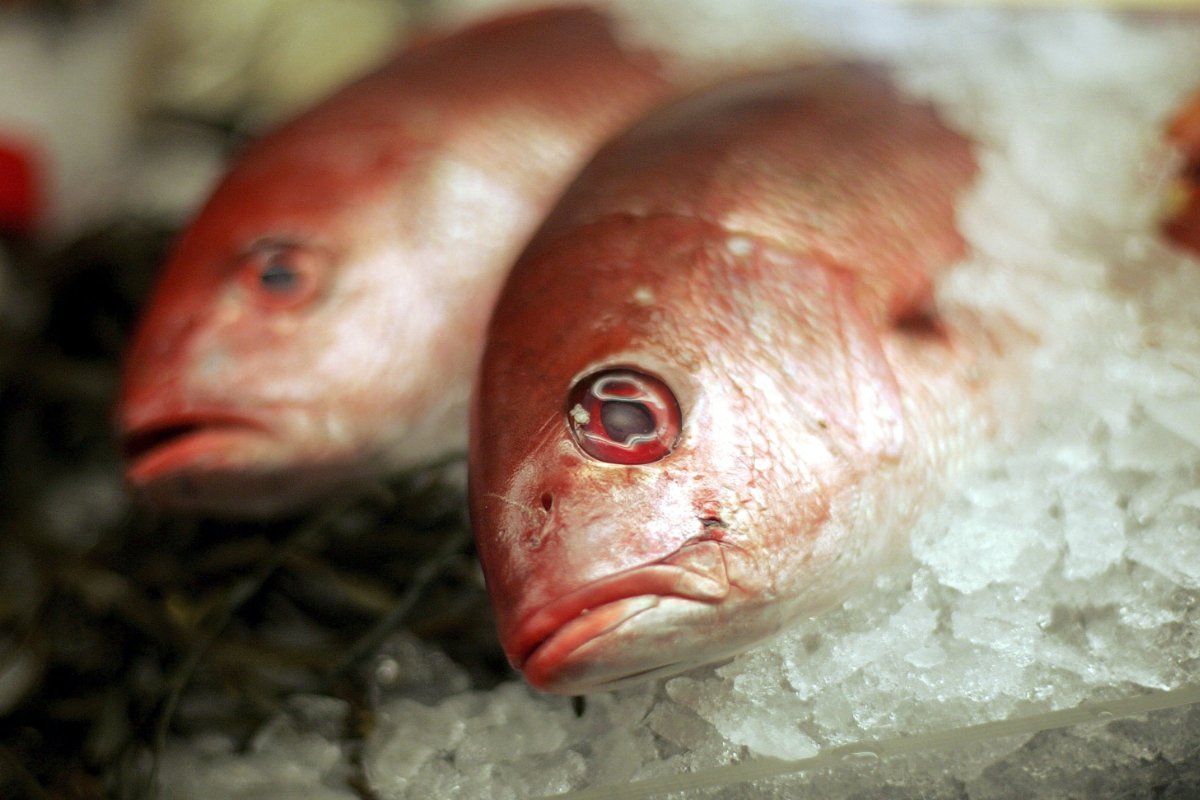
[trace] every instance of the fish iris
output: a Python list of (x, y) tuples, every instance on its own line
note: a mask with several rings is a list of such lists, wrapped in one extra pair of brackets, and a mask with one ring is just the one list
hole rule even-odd
[(618, 464), (644, 464), (661, 459), (673, 450), (681, 429), (681, 415), (677, 400), (669, 388), (658, 378), (630, 369), (609, 369), (587, 375), (576, 383), (568, 397), (567, 420), (575, 440), (584, 453), (599, 461)]

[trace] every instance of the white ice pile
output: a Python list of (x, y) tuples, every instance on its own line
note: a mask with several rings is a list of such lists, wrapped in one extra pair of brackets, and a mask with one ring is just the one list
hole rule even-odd
[[(936, 100), (951, 119), (981, 141), (982, 179), (961, 216), (976, 255), (943, 290), (943, 300), (1005, 310), (1040, 333), (1029, 421), (1007, 449), (987, 456), (914, 531), (914, 561), (879, 576), (873, 588), (830, 613), (728, 663), (635, 689), (589, 697), (579, 717), (566, 699), (538, 695), (515, 681), (490, 692), (462, 691), (466, 679), (439, 656), (410, 643), (380, 662), (387, 675), (408, 674), (403, 686), (382, 681), (376, 723), (357, 758), (375, 798), (523, 798), (613, 785), (610, 797), (646, 797), (638, 781), (763, 758), (801, 759), (838, 746), (952, 729), (1182, 686), (1199, 679), (1200, 620), (1200, 262), (1170, 251), (1154, 236), (1153, 221), (1170, 164), (1158, 142), (1164, 119), (1200, 77), (1200, 22), (1123, 20), (1097, 13), (1004, 14), (789, 4), (776, 22), (842, 53), (882, 58), (895, 65), (909, 90)], [(1148, 796), (1151, 784), (1165, 797), (1188, 797), (1200, 787), (1200, 711), (1192, 705), (1143, 717), (1006, 738), (899, 759), (854, 758), (841, 766), (748, 784), (721, 785), (686, 796), (733, 798), (809, 796), (991, 798)], [(234, 755), (226, 743), (177, 743), (162, 767), (165, 797), (356, 797), (344, 781), (352, 758), (337, 736), (294, 722), (264, 730), (250, 754)]]

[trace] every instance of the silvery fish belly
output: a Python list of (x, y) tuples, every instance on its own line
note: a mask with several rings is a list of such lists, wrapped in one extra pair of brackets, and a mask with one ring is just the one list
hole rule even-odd
[(965, 254), (954, 207), (977, 172), (971, 143), (941, 122), (933, 108), (901, 97), (881, 69), (838, 64), (738, 80), (655, 111), (601, 150), (574, 182), (513, 269), (494, 312), (472, 404), (469, 500), (477, 544), (506, 654), (532, 685), (551, 692), (578, 693), (608, 689), (724, 658), (838, 602), (906, 546), (911, 521), (958, 456), (992, 433), (996, 419), (989, 395), (1004, 339), (933, 308), (933, 282)]
[(582, 8), (533, 12), (495, 20), (413, 47), (254, 144), (239, 158), (180, 239), (165, 268), (128, 355), (117, 415), (130, 485), (146, 500), (159, 505), (246, 515), (272, 514), (310, 501), (349, 483), (375, 478), (466, 448), (467, 401), (488, 315), (506, 271), (563, 187), (605, 138), (669, 90), (655, 56), (623, 48), (607, 18)]
[(1174, 118), (1168, 128), (1167, 139), (1182, 155), (1183, 165), (1175, 187), (1172, 207), (1163, 225), (1163, 230), (1167, 237), (1181, 247), (1200, 255), (1200, 92), (1187, 101)]

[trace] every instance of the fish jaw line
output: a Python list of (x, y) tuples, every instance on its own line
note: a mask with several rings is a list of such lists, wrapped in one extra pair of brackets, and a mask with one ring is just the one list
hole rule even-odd
[(153, 506), (179, 511), (211, 513), (230, 518), (262, 518), (295, 511), (377, 475), (379, 464), (363, 447), (357, 429), (333, 430), (327, 418), (313, 415), (303, 406), (279, 404), (234, 409), (220, 404), (165, 404), (144, 413), (120, 413), (117, 423), (125, 464), (125, 483), (138, 500)]
[[(536, 610), (518, 628), (512, 645), (508, 649), (510, 661), (528, 676), (542, 674), (592, 641), (625, 624), (636, 616), (655, 608), (665, 599), (676, 599), (695, 606), (708, 607), (719, 605), (729, 597), (731, 590), (722, 544), (709, 539), (692, 542), (659, 561), (629, 569), (588, 583)], [(539, 685), (535, 677), (529, 682)]]
[(730, 656), (746, 647), (748, 643), (736, 638), (728, 642), (713, 629), (728, 626), (723, 620), (728, 614), (722, 603), (701, 601), (676, 596), (642, 595), (613, 602), (584, 614), (569, 622), (540, 645), (523, 664), (522, 671), (527, 682), (543, 692), (574, 695), (613, 690), (678, 673)]
[(142, 420), (126, 422), (120, 436), (122, 453), (126, 463), (126, 479), (134, 488), (142, 489), (179, 475), (208, 468), (229, 465), (232, 461), (227, 454), (245, 448), (247, 444), (259, 445), (273, 438), (272, 432), (264, 422), (249, 415), (220, 410), (198, 410), (175, 413), (166, 413)]

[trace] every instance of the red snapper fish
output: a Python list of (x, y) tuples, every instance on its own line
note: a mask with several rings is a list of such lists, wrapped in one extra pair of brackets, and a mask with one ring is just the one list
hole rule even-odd
[(1167, 140), (1183, 154), (1184, 162), (1177, 188), (1179, 199), (1178, 205), (1163, 224), (1163, 230), (1167, 237), (1182, 247), (1200, 254), (1200, 93), (1196, 93), (1179, 111), (1168, 127)]
[(997, 426), (988, 390), (1005, 350), (1001, 337), (933, 305), (933, 281), (965, 253), (954, 207), (977, 173), (971, 142), (942, 123), (932, 107), (903, 98), (879, 68), (836, 64), (734, 81), (653, 112), (602, 150), (570, 187), (511, 272), (494, 312), (472, 404), (469, 476), (472, 521), (502, 643), (511, 663), (541, 690), (573, 694), (610, 689), (727, 657), (835, 603), (906, 548), (908, 529), (940, 478)]
[(502, 18), (415, 47), (256, 142), (239, 158), (181, 237), (158, 283), (127, 357), (117, 415), (130, 485), (153, 504), (247, 515), (269, 514), (289, 509), (351, 482), (390, 473), (466, 447), (467, 401), (487, 318), (506, 271), (563, 187), (606, 137), (666, 94), (670, 86), (654, 56), (622, 48), (605, 16), (586, 9), (557, 9)]

